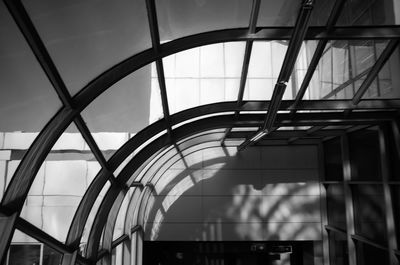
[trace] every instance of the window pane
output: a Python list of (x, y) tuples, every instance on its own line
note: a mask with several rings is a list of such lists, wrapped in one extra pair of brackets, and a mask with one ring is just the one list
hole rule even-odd
[(324, 151), (324, 159), (325, 173), (325, 180), (332, 181), (339, 181), (343, 180), (342, 158), (341, 147), (340, 139), (331, 139), (333, 140), (325, 141), (323, 145)]
[[(202, 105), (225, 101), (237, 100), (241, 72), (243, 61), (245, 44), (242, 42), (237, 43), (223, 43), (204, 46), (184, 51), (167, 57), (163, 59), (169, 108), (171, 114), (190, 108)], [(155, 65), (153, 65), (152, 76), (152, 92), (159, 89)]]
[(203, 1), (205, 0), (196, 1), (178, 0), (170, 1), (156, 0), (156, 5), (160, 37), (162, 41), (166, 41), (203, 32), (217, 30), (232, 28), (239, 28), (248, 27), (250, 18), (251, 8), (252, 1), (234, 0), (227, 2), (223, 0)]
[(44, 126), (61, 107), (61, 102), (36, 59), (5, 6), (2, 1), (0, 4), (0, 105), (0, 132), (12, 132), (16, 131), (35, 132), (39, 132)]
[(109, 157), (135, 134), (147, 126), (150, 122), (151, 113), (153, 109), (161, 108), (161, 105), (154, 105), (161, 102), (151, 102), (151, 68), (147, 66), (129, 75), (115, 84), (91, 103), (82, 113), (82, 115), (96, 142), (107, 158)]
[(399, 17), (400, 13), (399, 9), (398, 2), (394, 1), (378, 0), (353, 0), (349, 1), (346, 1), (341, 13), (341, 15), (337, 24), (340, 25), (390, 25), (399, 24)]
[(91, 151), (84, 151), (84, 146), (87, 145), (73, 124), (62, 135), (56, 143), (37, 174), (28, 195), (20, 216), (52, 236), (61, 241), (65, 241), (68, 230), (76, 209), (81, 199), (94, 177), (100, 169), (100, 165), (95, 159)]
[(349, 135), (349, 148), (351, 167), (351, 174), (352, 180), (370, 180), (381, 181), (381, 169), (378, 133), (376, 130), (370, 130), (366, 129), (358, 132), (353, 133)]
[(379, 41), (367, 40), (353, 41), (339, 40), (337, 41), (330, 41), (326, 47), (324, 52), (317, 66), (304, 99), (351, 99), (362, 84), (370, 70), (382, 52), (388, 41)]
[(16, 244), (17, 245), (12, 244), (10, 247), (9, 252), (9, 264), (16, 265), (23, 265), (27, 264), (38, 265), (40, 264), (40, 257), (41, 245), (39, 244), (20, 244), (22, 245)]
[(347, 265), (348, 263), (348, 258), (347, 241), (346, 236), (339, 233), (330, 232), (329, 237), (329, 253), (331, 264), (342, 265)]
[(44, 43), (62, 76), (70, 92), (74, 94), (90, 81), (110, 67), (132, 55), (151, 47), (151, 43), (145, 1), (131, 1), (127, 0), (109, 1), (104, 0), (98, 1), (73, 1), (63, 2), (46, 0), (38, 1), (23, 1), (26, 8)]
[(301, 6), (301, 1), (286, 0), (284, 1), (261, 1), (260, 9), (257, 26), (259, 27), (276, 26), (294, 26), (295, 24), (296, 18)]
[(356, 234), (362, 236), (382, 245), (387, 245), (387, 237), (385, 213), (385, 206), (382, 186), (378, 185), (358, 185), (352, 187), (354, 206), (355, 226)]
[(346, 230), (345, 202), (343, 185), (339, 184), (329, 184), (326, 189), (327, 189), (326, 195), (327, 197), (328, 224), (341, 229)]
[[(366, 93), (364, 94), (363, 99), (372, 98), (389, 99), (396, 98), (400, 98), (400, 88), (399, 90), (400, 79), (398, 74), (400, 70), (400, 48), (396, 48), (391, 56), (380, 71), (377, 77), (368, 89)], [(384, 46), (379, 48), (382, 50), (386, 47)]]

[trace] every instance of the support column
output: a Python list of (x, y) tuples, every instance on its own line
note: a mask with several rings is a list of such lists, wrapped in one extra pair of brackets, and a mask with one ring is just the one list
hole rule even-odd
[(398, 249), (396, 237), (395, 225), (392, 199), (391, 194), (390, 187), (388, 183), (390, 174), (389, 169), (390, 169), (390, 165), (388, 161), (387, 136), (387, 129), (384, 127), (379, 127), (379, 143), (381, 166), (381, 172), (382, 176), (384, 197), (385, 207), (385, 216), (387, 231), (387, 238), (388, 242), (389, 254), (390, 265), (398, 265), (399, 263), (395, 254), (394, 250)]
[(345, 133), (341, 138), (342, 159), (343, 177), (344, 192), (345, 200), (346, 222), (348, 253), (349, 265), (357, 265), (356, 252), (356, 247), (354, 242), (351, 236), (355, 234), (354, 217), (353, 201), (351, 188), (348, 181), (351, 181), (351, 165), (349, 151), (348, 141), (348, 137)]
[[(327, 208), (327, 201), (326, 188), (321, 182), (320, 185), (320, 194), (321, 216), (321, 226), (323, 249), (323, 264), (326, 265), (330, 265), (329, 240), (329, 234), (325, 227), (328, 223)], [(318, 146), (318, 154), (319, 174), (319, 178), (320, 182), (325, 180), (325, 175), (324, 156), (324, 152), (322, 143), (321, 142)]]

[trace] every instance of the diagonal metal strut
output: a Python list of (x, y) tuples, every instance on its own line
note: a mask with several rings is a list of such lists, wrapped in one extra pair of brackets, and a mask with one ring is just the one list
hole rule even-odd
[(261, 139), (271, 131), (284, 93), (289, 79), (297, 59), (298, 54), (307, 31), (314, 2), (313, 0), (305, 0), (302, 5), (297, 18), (294, 31), (289, 43), (289, 45), (283, 62), (282, 67), (275, 86), (271, 100), (263, 126), (255, 135), (241, 144), (238, 148), (239, 151), (244, 149), (250, 144), (255, 143)]

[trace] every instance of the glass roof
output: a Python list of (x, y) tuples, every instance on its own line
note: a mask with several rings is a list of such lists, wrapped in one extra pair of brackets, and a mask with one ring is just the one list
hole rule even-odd
[(111, 2), (107, 1), (76, 1), (59, 3), (49, 0), (42, 0), (38, 1), (23, 1), (28, 13), (62, 76), (67, 87), (72, 95), (77, 92), (92, 79), (122, 60), (132, 55), (151, 47), (151, 42), (144, 1), (138, 1), (120, 0)]
[[(393, 118), (400, 107), (399, 68), (400, 9), (396, 1), (349, 1), (340, 9), (337, 5), (340, 1), (319, 1), (311, 8), (312, 1), (247, 1), (243, 0), (147, 1), (89, 1), (57, 2), (45, 0), (21, 2), (6, 0), (0, 4), (0, 150), (7, 161), (7, 168), (0, 162), (0, 167), (5, 173), (0, 196), (2, 200), (0, 214), (10, 216), (6, 209), (19, 214), (18, 221), (24, 233), (31, 229), (36, 237), (65, 254), (70, 247), (86, 245), (87, 249), (77, 254), (79, 258), (98, 259), (100, 240), (118, 245), (125, 235), (124, 217), (128, 208), (145, 220), (145, 208), (128, 207), (130, 196), (120, 197), (133, 187), (140, 187), (140, 201), (147, 201), (144, 191), (167, 188), (179, 194), (179, 184), (183, 190), (194, 183), (190, 170), (181, 175), (182, 179), (159, 179), (158, 170), (169, 164), (167, 154), (180, 161), (175, 173), (193, 165), (191, 149), (184, 146), (193, 139), (195, 148), (208, 145), (212, 138), (213, 144), (229, 143), (229, 148), (220, 148), (220, 152), (239, 152), (263, 139), (260, 145), (278, 139), (280, 145), (308, 138), (322, 141), (330, 133), (345, 132), (357, 126), (371, 126)], [(114, 216), (117, 223), (113, 230), (105, 221), (109, 214), (117, 214), (120, 208), (120, 216)], [(187, 161), (180, 159), (183, 153)]]

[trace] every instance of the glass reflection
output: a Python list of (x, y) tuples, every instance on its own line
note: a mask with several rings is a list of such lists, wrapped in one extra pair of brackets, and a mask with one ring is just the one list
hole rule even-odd
[[(326, 47), (312, 78), (309, 87), (303, 99), (351, 99), (364, 81), (370, 70), (373, 66), (386, 46), (387, 41), (374, 41), (370, 40), (356, 41), (347, 41), (340, 40), (336, 41), (330, 41)], [(375, 81), (368, 90), (364, 97), (378, 97), (383, 93), (388, 93), (384, 85), (388, 83), (388, 75), (386, 71)], [(397, 68), (393, 68), (388, 72), (393, 72)]]

